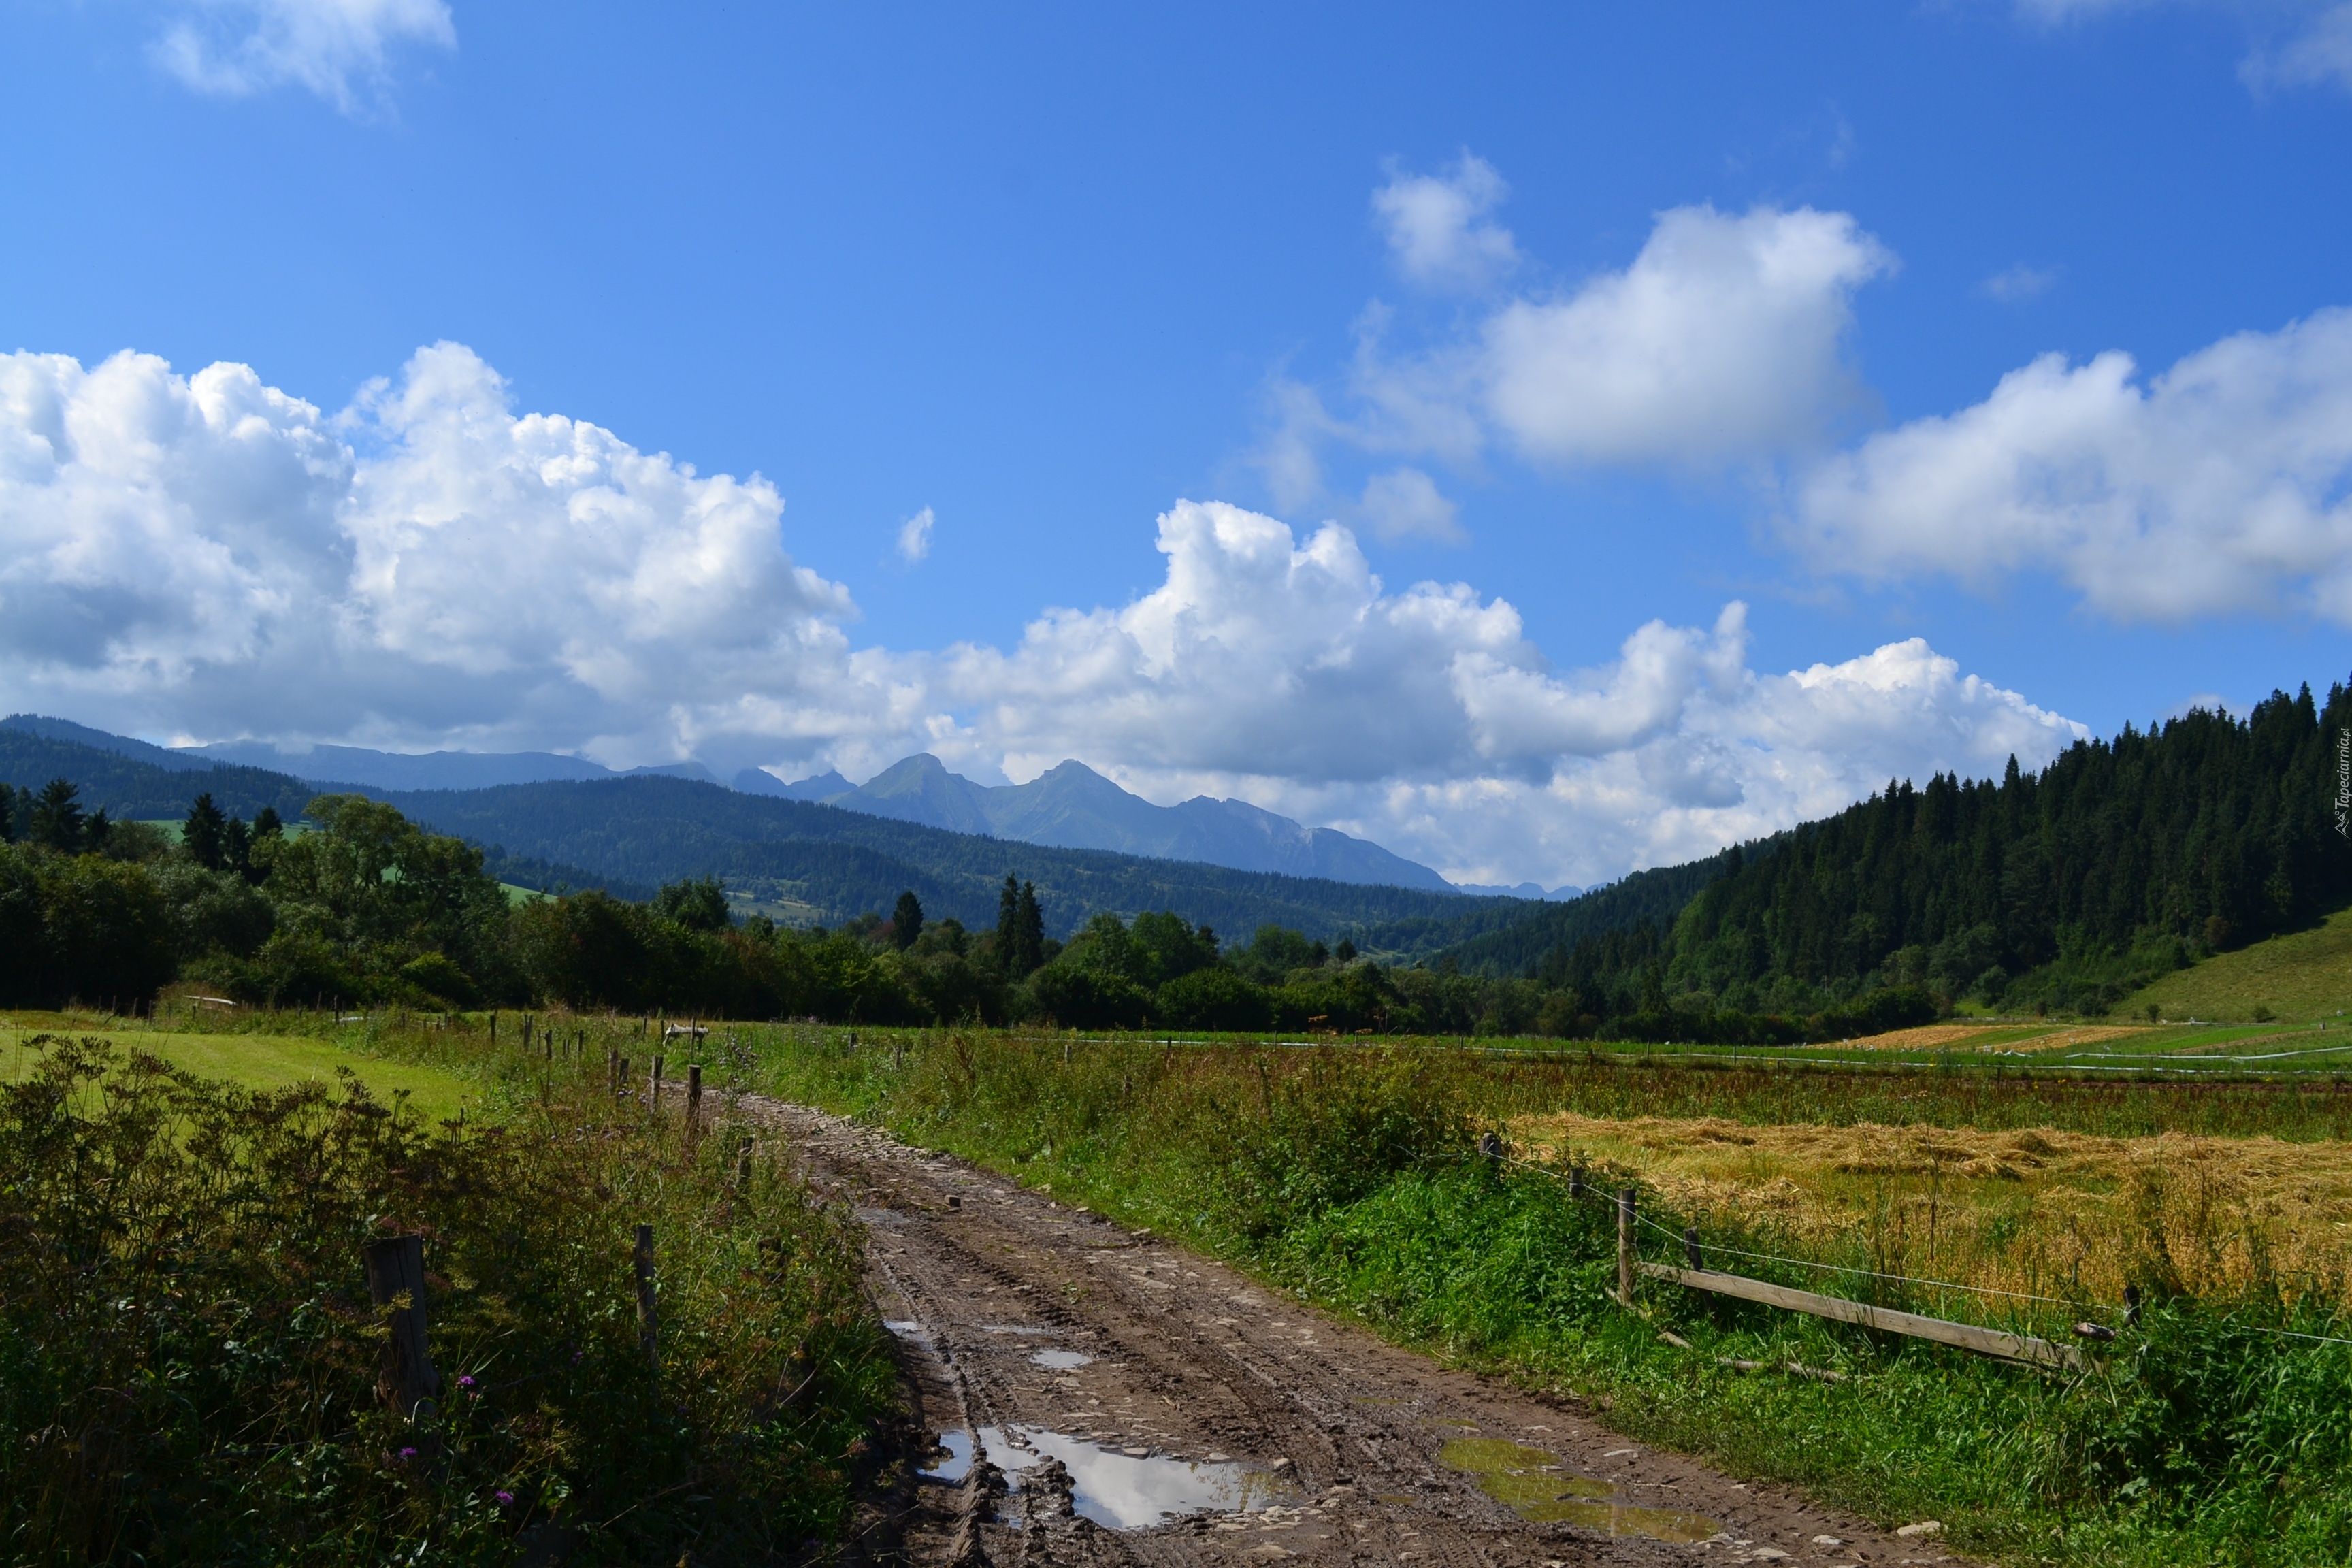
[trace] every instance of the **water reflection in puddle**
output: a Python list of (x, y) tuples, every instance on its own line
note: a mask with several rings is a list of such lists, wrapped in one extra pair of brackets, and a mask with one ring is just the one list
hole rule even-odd
[[(990, 1459), (1003, 1470), (1013, 1489), (1019, 1490), (1022, 1474), (1047, 1458), (1062, 1460), (1071, 1473), (1076, 1511), (1105, 1527), (1122, 1530), (1146, 1529), (1171, 1517), (1202, 1511), (1256, 1510), (1286, 1495), (1291, 1489), (1268, 1473), (1234, 1462), (1188, 1461), (1162, 1456), (1132, 1457), (1075, 1436), (1022, 1425), (1010, 1430), (1026, 1447), (1015, 1447), (1003, 1428), (982, 1427), (981, 1437)], [(921, 1473), (951, 1485), (962, 1481), (973, 1459), (971, 1433), (958, 1429), (940, 1435), (947, 1458)]]
[(1447, 1442), (1440, 1451), (1440, 1461), (1454, 1470), (1476, 1476), (1481, 1489), (1530, 1521), (1574, 1523), (1618, 1536), (1639, 1536), (1676, 1543), (1696, 1543), (1721, 1532), (1718, 1521), (1689, 1512), (1637, 1506), (1618, 1498), (1608, 1483), (1567, 1472), (1551, 1452), (1499, 1439), (1466, 1438)]
[(1070, 1371), (1089, 1364), (1095, 1358), (1089, 1354), (1073, 1351), (1046, 1349), (1036, 1352), (1028, 1358), (1032, 1363), (1056, 1370)]

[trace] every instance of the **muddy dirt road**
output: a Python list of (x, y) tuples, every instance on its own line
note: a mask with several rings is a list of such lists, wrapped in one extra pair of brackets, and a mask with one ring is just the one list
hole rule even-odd
[(868, 1228), (872, 1289), (898, 1336), (922, 1425), (945, 1439), (907, 1520), (906, 1547), (917, 1563), (1076, 1564), (1383, 1563), (1489, 1565), (1727, 1563), (1951, 1563), (1933, 1534), (1897, 1537), (1775, 1488), (1751, 1487), (1613, 1434), (1586, 1409), (1438, 1367), (1202, 1258), (1054, 1203), (982, 1170), (812, 1110), (771, 1102), (760, 1108), (782, 1127), (817, 1183), (853, 1203)]

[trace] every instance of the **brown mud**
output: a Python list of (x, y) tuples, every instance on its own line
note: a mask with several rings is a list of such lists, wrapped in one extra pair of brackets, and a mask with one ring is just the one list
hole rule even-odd
[(908, 1148), (877, 1131), (803, 1108), (767, 1101), (749, 1106), (781, 1127), (817, 1185), (854, 1205), (867, 1227), (870, 1289), (898, 1335), (919, 1440), (945, 1439), (916, 1461), (931, 1473), (899, 1489), (899, 1513), (866, 1552), (926, 1565), (1390, 1563), (1471, 1568), (1756, 1563), (1964, 1565), (1930, 1532), (1903, 1537), (1811, 1502), (1793, 1488), (1750, 1485), (1612, 1432), (1587, 1406), (1433, 1364), (1216, 1262), (1053, 1201), (964, 1162)]

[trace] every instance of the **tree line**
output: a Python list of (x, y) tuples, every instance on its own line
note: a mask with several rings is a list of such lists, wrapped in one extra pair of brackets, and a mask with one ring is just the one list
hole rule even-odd
[(1005, 875), (992, 927), (927, 918), (918, 893), (906, 889), (892, 908), (827, 927), (787, 928), (761, 914), (740, 915), (717, 878), (674, 881), (643, 902), (601, 891), (520, 898), (488, 873), (481, 849), (418, 826), (392, 805), (354, 795), (318, 795), (289, 826), (269, 806), (245, 821), (201, 794), (175, 829), (83, 810), (77, 785), (59, 778), (38, 791), (8, 790), (0, 810), (0, 1003), (16, 1005), (81, 1003), (137, 1008), (176, 979), (251, 1004), (314, 1005), (394, 1003), (441, 1008), (566, 1004), (575, 1008), (887, 1024), (1044, 1022), (1079, 1027), (1291, 1028), (1333, 1034), (1472, 1026), (1493, 989), (1527, 990), (1526, 984), (1386, 969), (1282, 925), (1264, 924), (1246, 943), (1225, 947), (1212, 928), (1161, 910), (1132, 919), (1098, 912), (1066, 942), (1047, 935), (1048, 912), (1034, 882)]
[[(2242, 718), (2201, 710), (2106, 741), (2080, 742), (2035, 774), (2011, 762), (2000, 782), (1938, 775), (1920, 788), (1902, 781), (1837, 816), (1700, 862), (1710, 875), (1675, 915), (1553, 942), (1524, 971), (1598, 1029), (1632, 1037), (1742, 1039), (1884, 993), (1913, 993), (1943, 1006), (1967, 998), (2008, 1010), (2105, 1014), (2134, 990), (2199, 958), (2302, 927), (2352, 900), (2352, 852), (2335, 816), (2352, 720), (2352, 689), (2336, 684), (2321, 708), (2309, 689), (2274, 693)], [(1456, 962), (1494, 957), (1496, 937), (1457, 949)], [(1531, 931), (1507, 932), (1524, 955)]]

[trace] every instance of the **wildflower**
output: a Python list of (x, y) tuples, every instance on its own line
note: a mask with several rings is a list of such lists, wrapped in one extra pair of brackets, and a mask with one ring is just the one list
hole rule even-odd
[(457, 1381), (458, 1385), (461, 1389), (471, 1390), (476, 1387), (476, 1379), (470, 1375), (460, 1375)]
[(511, 1507), (515, 1500), (514, 1494), (505, 1489), (499, 1489), (495, 1492), (495, 1498), (499, 1505), (502, 1508)]
[(404, 1463), (417, 1457), (418, 1450), (412, 1447), (407, 1447), (401, 1449), (398, 1456), (400, 1461)]

